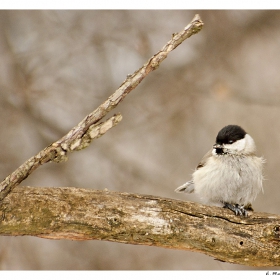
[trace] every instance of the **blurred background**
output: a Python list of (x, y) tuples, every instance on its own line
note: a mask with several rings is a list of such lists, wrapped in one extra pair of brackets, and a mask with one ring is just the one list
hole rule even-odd
[[(280, 214), (279, 189), (280, 174), (279, 170), (280, 116), (280, 81), (279, 77), (280, 57), (280, 11), (234, 11), (146, 10), (50, 11), (6, 11), (0, 11), (0, 124), (1, 131), (0, 172), (3, 179), (21, 164), (46, 146), (60, 138), (111, 95), (129, 75), (138, 69), (169, 40), (174, 32), (180, 32), (198, 12), (205, 24), (201, 32), (187, 40), (168, 56), (158, 69), (150, 74), (115, 110), (123, 115), (123, 121), (84, 150), (71, 154), (68, 162), (61, 164), (50, 163), (38, 169), (22, 185), (57, 187), (63, 186), (110, 190), (152, 195), (185, 200), (197, 201), (195, 197), (175, 193), (174, 189), (189, 180), (194, 169), (201, 158), (211, 147), (219, 130), (227, 124), (239, 124), (255, 139), (259, 155), (266, 158), (264, 191), (253, 204), (255, 211)], [(0, 236), (0, 269), (59, 270), (75, 269), (92, 270), (159, 270), (163, 269), (174, 270), (231, 270), (252, 269), (248, 267), (219, 262), (208, 256), (198, 253), (144, 246), (127, 245), (103, 241), (58, 241), (29, 237), (10, 237)]]

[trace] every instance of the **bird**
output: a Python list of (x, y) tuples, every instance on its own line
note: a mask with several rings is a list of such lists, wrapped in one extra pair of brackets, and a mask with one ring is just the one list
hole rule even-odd
[(208, 151), (197, 166), (192, 175), (192, 180), (175, 189), (175, 192), (182, 193), (197, 194), (205, 204), (218, 206), (229, 209), (235, 213), (235, 215), (248, 216), (247, 210), (253, 210), (252, 203), (256, 198), (260, 191), (263, 191), (263, 165), (265, 161), (262, 157), (256, 157), (256, 146), (252, 137), (241, 127), (237, 125), (227, 125), (218, 132), (215, 143), (212, 149)]

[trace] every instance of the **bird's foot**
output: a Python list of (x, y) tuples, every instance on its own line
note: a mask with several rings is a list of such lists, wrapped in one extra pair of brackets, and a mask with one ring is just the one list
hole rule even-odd
[(244, 205), (235, 204), (231, 204), (226, 202), (224, 202), (224, 204), (223, 208), (227, 208), (231, 210), (235, 213), (235, 215), (245, 216), (246, 217), (248, 216), (248, 212), (245, 210)]

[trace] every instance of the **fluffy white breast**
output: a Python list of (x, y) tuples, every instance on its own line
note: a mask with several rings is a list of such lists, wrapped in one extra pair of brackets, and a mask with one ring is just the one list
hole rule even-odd
[(252, 155), (245, 155), (243, 151), (253, 151), (252, 146), (249, 141), (246, 146), (246, 141), (243, 141), (234, 147), (238, 148), (240, 153), (219, 155), (214, 155), (208, 159), (204, 166), (196, 170), (193, 174), (193, 180), (195, 185), (194, 192), (198, 194), (206, 203), (217, 205), (221, 205), (220, 202), (226, 202), (236, 204), (245, 205), (252, 202), (256, 197), (258, 193), (262, 190), (262, 169), (263, 159)]

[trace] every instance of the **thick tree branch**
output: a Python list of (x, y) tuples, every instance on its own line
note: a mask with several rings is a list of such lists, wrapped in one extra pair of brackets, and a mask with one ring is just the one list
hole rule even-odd
[(121, 119), (120, 114), (111, 118), (104, 123), (97, 123), (104, 117), (122, 101), (130, 91), (132, 91), (150, 72), (158, 68), (160, 64), (167, 56), (167, 55), (186, 39), (200, 31), (203, 26), (203, 23), (198, 15), (196, 15), (189, 25), (186, 26), (183, 31), (172, 35), (172, 39), (156, 54), (145, 64), (131, 75), (130, 74), (120, 87), (102, 104), (94, 111), (88, 115), (76, 126), (72, 130), (59, 140), (55, 142), (24, 163), (4, 180), (0, 185), (0, 201), (4, 199), (9, 193), (35, 170), (41, 165), (48, 162), (53, 161), (58, 163), (67, 160), (67, 154), (70, 152), (82, 149), (88, 146), (91, 141), (105, 133), (110, 128), (117, 124)]
[(90, 240), (90, 239), (107, 240), (117, 242), (195, 251), (206, 254), (227, 262), (252, 266), (280, 266), (280, 216), (263, 213), (250, 213), (248, 218), (236, 216), (226, 209), (206, 206), (191, 202), (187, 202), (151, 196), (122, 193), (71, 188), (44, 188), (22, 187), (16, 189), (4, 199), (0, 208), (0, 235), (29, 235), (46, 238), (55, 239)]

